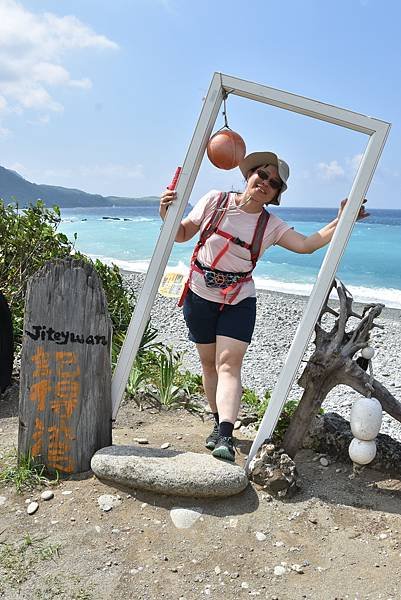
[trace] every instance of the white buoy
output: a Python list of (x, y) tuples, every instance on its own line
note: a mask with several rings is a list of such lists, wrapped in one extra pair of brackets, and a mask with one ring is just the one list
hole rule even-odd
[(365, 441), (374, 440), (379, 433), (382, 421), (382, 408), (380, 403), (377, 399), (373, 398), (362, 397), (355, 401), (352, 407), (350, 415), (350, 420), (351, 430), (355, 438)]
[(375, 353), (375, 351), (372, 347), (368, 346), (361, 350), (361, 353), (362, 357), (368, 360), (370, 360), (374, 357)]
[(370, 463), (375, 457), (377, 449), (376, 444), (374, 440), (369, 441), (365, 441), (354, 438), (351, 442), (349, 448), (349, 456), (353, 462), (359, 465), (365, 465)]

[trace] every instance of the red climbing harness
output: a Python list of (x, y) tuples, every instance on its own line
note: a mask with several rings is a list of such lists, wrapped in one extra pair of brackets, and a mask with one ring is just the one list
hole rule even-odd
[[(241, 287), (244, 283), (252, 280), (252, 273), (258, 260), (265, 231), (270, 216), (267, 211), (263, 209), (258, 219), (255, 229), (252, 241), (250, 244), (220, 229), (219, 226), (222, 220), (225, 215), (229, 200), (229, 193), (223, 191), (219, 197), (214, 211), (209, 221), (201, 233), (199, 240), (196, 245), (191, 259), (189, 276), (179, 301), (178, 306), (182, 306), (189, 289), (192, 276), (194, 271), (201, 273), (204, 277), (207, 287), (219, 288), (223, 297), (222, 310), (226, 303), (231, 304), (240, 292)], [(216, 266), (219, 261), (228, 250), (230, 242), (236, 244), (249, 250), (251, 255), (252, 269), (245, 273), (226, 272), (218, 270)], [(214, 233), (221, 236), (227, 240), (224, 246), (217, 255), (210, 266), (203, 265), (197, 260), (197, 256), (200, 249)], [(227, 301), (227, 295), (235, 291), (231, 297)]]

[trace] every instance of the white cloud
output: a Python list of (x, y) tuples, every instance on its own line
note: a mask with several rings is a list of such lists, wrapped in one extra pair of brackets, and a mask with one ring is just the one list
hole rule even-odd
[(346, 174), (343, 168), (336, 160), (332, 160), (330, 163), (326, 163), (322, 162), (318, 163), (318, 171), (322, 178), (327, 180), (331, 180), (343, 177)]
[(362, 152), (358, 154), (354, 155), (349, 161), (350, 166), (352, 174), (353, 175), (355, 175), (358, 169), (363, 156)]
[(58, 86), (68, 86), (88, 90), (92, 85), (90, 79), (86, 78), (79, 79), (73, 78), (62, 62), (68, 52), (85, 49), (113, 50), (118, 48), (117, 44), (105, 36), (98, 34), (74, 16), (60, 17), (51, 13), (32, 13), (15, 0), (0, 0), (0, 109), (4, 108), (5, 100), (9, 111), (17, 112), (25, 109), (59, 111), (64, 108), (53, 96), (50, 90)]

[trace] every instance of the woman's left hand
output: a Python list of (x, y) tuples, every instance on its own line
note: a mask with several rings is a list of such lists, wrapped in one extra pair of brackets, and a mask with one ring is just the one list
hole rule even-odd
[[(367, 212), (366, 213), (364, 205), (367, 201), (366, 197), (363, 201), (361, 208), (359, 210), (358, 215), (356, 220), (361, 220), (369, 216), (371, 214)], [(341, 202), (337, 217), (339, 219), (347, 203), (348, 199), (345, 199), (341, 201)]]

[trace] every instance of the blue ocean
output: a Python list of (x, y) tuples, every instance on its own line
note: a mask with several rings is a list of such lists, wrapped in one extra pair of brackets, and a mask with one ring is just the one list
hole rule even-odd
[[(72, 240), (75, 233), (77, 234), (76, 248), (94, 258), (98, 258), (109, 264), (113, 262), (126, 271), (146, 272), (160, 231), (161, 222), (156, 207), (138, 207), (80, 208), (62, 209), (62, 220), (59, 230), (64, 233)], [(356, 223), (338, 271), (338, 276), (350, 290), (355, 300), (362, 302), (382, 302), (388, 307), (401, 308), (401, 210), (389, 210), (369, 209), (370, 216), (362, 222)], [(257, 288), (299, 295), (309, 295), (316, 278), (325, 253), (325, 248), (311, 255), (299, 255), (277, 247), (271, 247), (258, 263), (254, 274)], [(336, 213), (332, 208), (279, 208), (273, 209), (276, 214), (297, 230), (307, 235), (316, 231), (335, 217)], [(189, 262), (194, 244), (193, 240), (183, 244), (175, 244), (169, 260), (169, 268), (184, 271)]]

